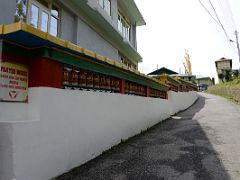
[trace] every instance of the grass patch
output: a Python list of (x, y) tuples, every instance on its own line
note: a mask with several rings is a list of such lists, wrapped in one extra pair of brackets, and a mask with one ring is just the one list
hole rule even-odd
[(240, 105), (240, 78), (238, 78), (230, 82), (225, 83), (221, 83), (213, 86), (207, 90), (208, 93), (224, 97), (231, 100)]

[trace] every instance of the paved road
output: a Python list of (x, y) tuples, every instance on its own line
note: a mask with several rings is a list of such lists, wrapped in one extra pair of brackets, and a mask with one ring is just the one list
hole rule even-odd
[(148, 131), (132, 139), (84, 165), (59, 178), (59, 180), (227, 180), (229, 179), (240, 180), (240, 107), (229, 101), (219, 97), (205, 94), (201, 94), (199, 100), (189, 109), (164, 122), (157, 125)]

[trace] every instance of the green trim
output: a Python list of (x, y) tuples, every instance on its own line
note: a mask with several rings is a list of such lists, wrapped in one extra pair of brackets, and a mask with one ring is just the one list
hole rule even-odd
[(0, 40), (0, 63), (2, 58), (1, 52), (3, 51), (3, 44)]
[(176, 86), (180, 86), (181, 84), (181, 83), (177, 81), (173, 78), (172, 79), (169, 75), (167, 78), (167, 79), (169, 82)]
[(181, 81), (182, 84), (186, 86), (190, 86), (191, 87), (196, 88), (198, 87), (194, 84), (190, 82), (180, 79), (178, 80)]

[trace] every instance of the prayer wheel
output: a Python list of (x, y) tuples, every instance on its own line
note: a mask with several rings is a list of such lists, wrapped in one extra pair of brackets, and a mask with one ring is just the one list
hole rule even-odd
[(100, 78), (98, 73), (94, 73), (94, 81), (93, 79), (94, 83), (93, 81), (94, 89), (99, 89)]
[(87, 73), (86, 80), (86, 84), (87, 88), (93, 88), (93, 73), (88, 71)]
[(115, 88), (118, 93), (120, 90), (120, 80), (118, 79), (116, 79), (115, 84)]
[(110, 80), (111, 82), (110, 76), (106, 76), (105, 79), (105, 88), (106, 90), (110, 90)]
[(79, 73), (79, 86), (83, 88), (87, 87), (86, 86), (86, 75), (87, 73), (83, 70), (82, 69)]
[(129, 93), (132, 94), (134, 93), (134, 87), (133, 83), (130, 82), (129, 87)]
[(70, 73), (71, 69), (66, 67), (64, 67), (63, 72), (63, 85), (70, 85)]
[(115, 78), (111, 77), (110, 83), (111, 89), (111, 91), (115, 91), (116, 90), (115, 83), (116, 82)]
[(71, 78), (70, 82), (71, 80), (71, 85), (74, 86), (78, 86), (78, 72), (80, 72), (76, 70), (72, 70), (71, 72), (71, 76), (70, 80)]
[(99, 88), (103, 90), (103, 89), (107, 89), (105, 87), (105, 76), (104, 75), (100, 75), (100, 77)]

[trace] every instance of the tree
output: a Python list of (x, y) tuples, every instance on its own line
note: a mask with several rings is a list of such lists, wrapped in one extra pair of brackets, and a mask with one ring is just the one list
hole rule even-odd
[(26, 22), (26, 1), (24, 0), (17, 0), (17, 4), (15, 16), (14, 19), (15, 17), (15, 22), (20, 22), (18, 21), (22, 20)]
[(232, 75), (231, 70), (224, 70), (223, 76), (224, 74), (224, 80), (225, 78), (226, 82), (228, 82), (232, 80)]
[(234, 70), (233, 72), (233, 76), (234, 78), (238, 78), (239, 76), (239, 71), (238, 70)]
[(224, 75), (221, 73), (219, 74), (218, 75), (218, 76), (222, 83), (223, 81), (224, 83), (223, 78), (224, 80)]

